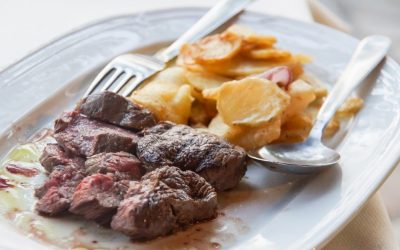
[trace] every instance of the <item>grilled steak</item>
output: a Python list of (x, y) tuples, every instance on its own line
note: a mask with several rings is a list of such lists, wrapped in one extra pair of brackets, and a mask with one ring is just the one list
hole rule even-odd
[(143, 174), (141, 163), (135, 156), (129, 153), (123, 152), (118, 152), (116, 153), (102, 153), (94, 155), (88, 158), (85, 163), (86, 171), (91, 174), (96, 173), (114, 173), (118, 172), (125, 173), (129, 174), (133, 179), (140, 179)]
[(50, 143), (51, 144), (47, 144), (42, 153), (39, 160), (42, 166), (50, 173), (52, 172), (54, 167), (62, 165), (71, 165), (77, 168), (83, 168), (84, 164), (84, 159), (80, 157), (71, 157), (67, 155), (61, 147), (56, 144)]
[(123, 129), (113, 125), (90, 119), (75, 112), (66, 112), (60, 118), (55, 121), (55, 132), (54, 137), (60, 146), (62, 146), (66, 151), (76, 155), (84, 156), (88, 157), (103, 152), (117, 152), (121, 151), (130, 152), (134, 152), (135, 150), (138, 137), (135, 133)]
[(114, 215), (128, 188), (129, 184), (129, 180), (120, 180), (111, 174), (94, 174), (83, 179), (76, 189), (72, 197), (71, 205), (69, 211), (74, 214), (81, 215), (87, 219), (95, 220), (101, 224), (109, 224), (113, 215)]
[(81, 113), (89, 117), (123, 127), (136, 130), (141, 130), (145, 128), (153, 126), (156, 124), (156, 120), (153, 114), (149, 110), (142, 107), (115, 93), (106, 91), (97, 94), (93, 94), (82, 100), (81, 104), (77, 108)]
[(214, 188), (201, 177), (192, 171), (183, 171), (175, 167), (170, 167), (166, 166), (155, 170), (143, 176), (141, 181), (132, 181), (125, 199), (121, 202), (116, 215), (112, 218), (111, 227), (115, 230), (119, 231), (137, 240), (145, 240), (169, 234), (190, 224), (215, 217), (217, 206), (217, 197)]
[(169, 165), (178, 167), (184, 170), (190, 170), (194, 171), (203, 177), (218, 190), (225, 190), (230, 189), (236, 186), (244, 175), (246, 171), (246, 152), (241, 148), (233, 145), (216, 136), (206, 132), (202, 132), (185, 125), (176, 125), (169, 123), (161, 123), (153, 127), (143, 131), (144, 136), (138, 141), (137, 150), (138, 157), (143, 163), (147, 171), (151, 171), (161, 166)]
[(81, 170), (69, 165), (65, 166), (55, 167), (53, 171), (50, 175), (48, 179), (42, 186), (35, 190), (35, 194), (39, 199), (36, 205), (36, 209), (39, 213), (52, 216), (61, 214), (67, 211), (69, 208), (72, 196), (75, 191), (76, 186), (78, 185), (85, 176), (85, 173)]

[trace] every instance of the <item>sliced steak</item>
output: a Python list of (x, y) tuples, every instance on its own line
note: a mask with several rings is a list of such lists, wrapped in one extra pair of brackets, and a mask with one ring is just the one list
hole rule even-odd
[(165, 165), (176, 166), (184, 170), (190, 170), (194, 171), (203, 177), (218, 190), (225, 190), (230, 189), (236, 186), (244, 175), (247, 169), (246, 164), (246, 153), (242, 148), (235, 146), (216, 136), (209, 133), (197, 130), (185, 125), (176, 125), (169, 123), (161, 123), (151, 128), (143, 131), (144, 136), (138, 141), (137, 150), (138, 158), (144, 163), (144, 167), (149, 171)]
[(87, 98), (83, 99), (77, 110), (83, 114), (89, 117), (123, 127), (136, 130), (141, 130), (145, 128), (153, 126), (156, 124), (156, 120), (151, 111), (131, 102), (122, 96), (112, 92), (108, 91), (90, 95)]
[(119, 205), (128, 189), (129, 184), (129, 180), (120, 180), (111, 174), (106, 175), (97, 173), (87, 177), (85, 177), (76, 189), (72, 197), (71, 205), (69, 211), (74, 214), (81, 215), (87, 219), (95, 220), (99, 223), (104, 225), (110, 223), (112, 217), (116, 212)]
[(144, 172), (142, 168), (141, 163), (135, 156), (129, 153), (123, 152), (117, 152), (115, 153), (102, 153), (94, 155), (88, 158), (85, 163), (86, 170), (89, 174), (98, 173), (115, 173), (119, 172), (122, 173), (126, 173), (130, 175), (132, 179), (140, 179)]
[(217, 195), (213, 187), (197, 174), (191, 171), (183, 171), (178, 168), (166, 166), (155, 170), (143, 176), (141, 181), (132, 181), (125, 199), (121, 203), (116, 214), (113, 218), (110, 226), (115, 230), (119, 231), (137, 240), (146, 240), (169, 234), (193, 223), (216, 217), (217, 203)]
[(83, 158), (79, 157), (68, 156), (64, 151), (63, 148), (58, 145), (53, 143), (48, 143), (50, 144), (47, 144), (42, 153), (39, 160), (42, 166), (50, 173), (52, 172), (54, 167), (62, 165), (72, 165), (77, 168), (83, 168), (85, 162)]
[(75, 191), (76, 186), (78, 185), (85, 176), (85, 174), (82, 170), (74, 168), (73, 166), (68, 165), (54, 168), (47, 181), (40, 187), (35, 190), (35, 194), (39, 199), (36, 205), (36, 209), (40, 214), (52, 216), (58, 215), (68, 211), (71, 201), (72, 196)]
[(118, 151), (134, 152), (139, 137), (134, 133), (116, 126), (90, 119), (76, 112), (65, 112), (60, 118), (55, 121), (55, 132), (54, 137), (59, 144), (61, 146), (68, 152), (70, 152), (75, 155), (85, 156), (87, 157), (104, 152), (120, 152)]

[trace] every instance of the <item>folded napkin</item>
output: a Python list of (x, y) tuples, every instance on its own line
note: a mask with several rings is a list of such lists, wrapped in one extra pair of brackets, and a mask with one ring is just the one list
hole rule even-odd
[(395, 250), (399, 248), (389, 217), (380, 195), (379, 192), (369, 200), (361, 210), (349, 224), (332, 240), (322, 249), (327, 250), (335, 250), (339, 249), (341, 250), (352, 249), (373, 250), (382, 249)]

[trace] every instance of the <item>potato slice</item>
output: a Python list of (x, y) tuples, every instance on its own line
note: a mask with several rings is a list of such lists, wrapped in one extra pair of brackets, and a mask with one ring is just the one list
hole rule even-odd
[(232, 58), (239, 53), (241, 46), (242, 41), (241, 37), (232, 33), (223, 33), (205, 37), (199, 41), (190, 45), (186, 44), (187, 45), (182, 46), (178, 60), (178, 65), (195, 65), (196, 63), (203, 64), (210, 64), (219, 63), (228, 60)]
[(327, 125), (324, 131), (323, 137), (324, 136), (325, 138), (329, 138), (333, 136), (340, 128), (340, 119), (339, 121), (338, 117), (334, 116), (331, 120)]
[(251, 29), (249, 27), (236, 24), (231, 26), (225, 31), (229, 33), (233, 33), (235, 34), (243, 37), (255, 34), (255, 32)]
[(227, 33), (232, 33), (238, 35), (242, 37), (245, 49), (247, 48), (251, 48), (258, 47), (267, 48), (271, 47), (275, 44), (277, 40), (274, 36), (258, 34), (252, 30), (246, 27), (238, 25), (234, 25), (227, 29)]
[(233, 144), (241, 146), (247, 150), (251, 150), (262, 146), (270, 143), (279, 138), (281, 131), (281, 119), (276, 119), (257, 127), (253, 127), (235, 126), (235, 128), (237, 135), (229, 140)]
[(290, 84), (287, 91), (290, 96), (290, 104), (286, 110), (285, 109), (284, 120), (285, 120), (296, 114), (303, 112), (309, 105), (312, 102), (316, 99), (314, 88), (309, 84), (304, 81), (299, 79), (295, 81)]
[(248, 150), (254, 149), (270, 143), (278, 138), (280, 134), (281, 128), (280, 130), (281, 123), (280, 119), (276, 119), (269, 122), (260, 126), (254, 127), (240, 126), (238, 125), (234, 126), (230, 126), (224, 123), (222, 118), (219, 114), (211, 121), (208, 128), (210, 132), (215, 134), (223, 138), (236, 145), (238, 145)]
[(307, 115), (303, 113), (299, 113), (292, 116), (285, 121), (281, 128), (281, 133), (279, 139), (275, 142), (280, 143), (294, 143), (304, 141), (308, 136), (311, 129), (313, 123), (311, 118)]
[(272, 68), (279, 66), (286, 66), (290, 68), (293, 74), (294, 79), (297, 79), (299, 75), (303, 73), (302, 65), (297, 59), (297, 57), (292, 57), (288, 60), (254, 60), (249, 58), (243, 57), (236, 57), (231, 60), (227, 62), (212, 65), (203, 65), (204, 69), (213, 73), (232, 78), (241, 78), (262, 73)]
[(272, 120), (281, 116), (284, 111), (288, 106), (290, 102), (290, 98), (287, 93), (269, 80), (257, 78), (246, 78), (241, 80), (228, 82), (223, 84), (219, 91), (219, 97), (217, 101), (217, 109), (226, 124), (231, 125), (237, 125), (258, 126), (267, 123)]
[(288, 59), (292, 56), (290, 52), (289, 51), (272, 48), (265, 48), (261, 49), (255, 49), (250, 51), (245, 55), (248, 56), (248, 57), (253, 59), (272, 60), (277, 60)]
[(173, 66), (164, 70), (159, 73), (153, 78), (150, 81), (144, 88), (148, 85), (155, 84), (163, 85), (167, 85), (169, 88), (173, 88), (173, 90), (177, 90), (181, 85), (188, 84), (188, 81), (186, 77), (186, 73), (185, 69), (182, 68), (177, 66)]
[(192, 65), (197, 63), (194, 58), (195, 58), (200, 51), (199, 52), (199, 47), (190, 45), (191, 44), (185, 44), (181, 47), (180, 52), (177, 60), (177, 64), (181, 66), (184, 65)]
[(342, 117), (348, 117), (352, 116), (358, 112), (362, 107), (364, 103), (363, 99), (362, 99), (358, 97), (351, 97), (346, 100), (346, 101), (338, 110), (336, 113), (337, 116)]
[(200, 53), (196, 54), (195, 60), (200, 63), (216, 63), (228, 60), (232, 58), (239, 53), (241, 46), (242, 41), (240, 36), (230, 33), (223, 33), (221, 34), (213, 35), (204, 38), (193, 46), (200, 46)]
[(141, 88), (133, 93), (131, 97), (134, 102), (136, 102), (153, 111), (156, 116), (159, 120), (168, 120), (177, 123), (187, 123), (188, 119), (190, 115), (191, 105), (193, 98), (191, 94), (192, 88), (188, 83), (185, 75), (185, 71), (182, 67), (173, 66), (162, 71), (152, 78)]
[(207, 89), (215, 88), (219, 87), (222, 83), (232, 80), (229, 78), (217, 75), (212, 73), (204, 72), (200, 72), (186, 71), (186, 78), (191, 85), (196, 89), (201, 91)]
[(190, 44), (184, 44), (181, 48), (180, 52), (176, 61), (177, 65), (188, 70), (195, 72), (206, 72), (205, 68), (196, 62), (195, 58), (200, 52), (200, 50), (198, 46), (188, 45)]
[(320, 80), (318, 79), (313, 75), (308, 73), (303, 73), (299, 78), (310, 84), (310, 85), (314, 87), (314, 92), (316, 96), (316, 98), (321, 98), (327, 96), (328, 92), (326, 88)]
[(220, 87), (216, 88), (208, 89), (206, 89), (202, 91), (202, 94), (205, 99), (207, 99), (217, 101), (219, 99), (219, 95)]
[(216, 104), (216, 99), (208, 99), (204, 97), (203, 97), (202, 93), (201, 93), (193, 88), (192, 89), (192, 95), (195, 99), (197, 101), (202, 105), (207, 114), (210, 118), (210, 119), (216, 116), (218, 112), (217, 113)]
[(159, 84), (154, 83), (147, 85), (143, 88), (136, 91), (132, 94), (131, 98), (134, 102), (138, 103), (152, 111), (156, 116), (159, 120), (163, 121), (168, 120), (176, 123), (185, 124), (187, 123), (190, 115), (193, 98), (191, 94), (192, 90), (191, 86), (187, 84), (182, 85), (176, 89), (172, 88), (166, 84)]
[(240, 131), (235, 130), (234, 128), (230, 126), (225, 123), (220, 115), (217, 115), (211, 120), (208, 126), (209, 132), (210, 132), (219, 136), (229, 141), (235, 137), (238, 133)]

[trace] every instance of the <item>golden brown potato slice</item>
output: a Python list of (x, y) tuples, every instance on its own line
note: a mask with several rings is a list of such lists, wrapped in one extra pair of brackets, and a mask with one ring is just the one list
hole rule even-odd
[(176, 90), (181, 86), (189, 83), (186, 77), (186, 73), (185, 69), (182, 68), (177, 66), (173, 66), (164, 70), (159, 73), (153, 78), (150, 81), (144, 88), (148, 85), (154, 84), (167, 85), (175, 90)]
[(256, 60), (240, 56), (234, 58), (227, 62), (211, 65), (203, 65), (204, 70), (205, 70), (224, 76), (232, 78), (241, 78), (262, 73), (272, 68), (279, 66), (285, 66), (289, 67), (292, 71), (294, 79), (297, 79), (303, 72), (302, 66), (296, 57), (292, 57), (288, 60)]
[(203, 107), (210, 119), (217, 115), (216, 103), (216, 99), (208, 99), (204, 97), (203, 97), (202, 93), (192, 88), (192, 95)]
[(277, 40), (274, 36), (258, 34), (252, 30), (246, 27), (238, 25), (234, 25), (227, 29), (227, 33), (232, 33), (241, 36), (243, 40), (243, 46), (245, 50), (250, 49), (257, 47), (267, 48), (271, 47), (275, 44)]
[(190, 45), (186, 44), (181, 48), (178, 60), (178, 64), (188, 66), (198, 64), (211, 64), (218, 63), (229, 60), (235, 56), (240, 52), (242, 41), (241, 37), (232, 33), (223, 33), (205, 37), (201, 40)]
[(346, 101), (338, 110), (336, 114), (337, 116), (342, 117), (348, 117), (352, 116), (358, 112), (362, 107), (364, 103), (363, 99), (362, 99), (358, 97), (351, 97), (346, 100)]
[(166, 84), (162, 84), (155, 83), (144, 86), (145, 87), (136, 91), (132, 94), (131, 98), (134, 102), (138, 103), (152, 111), (156, 116), (159, 120), (163, 121), (168, 120), (176, 123), (185, 124), (187, 123), (190, 115), (193, 98), (191, 94), (192, 88), (190, 85), (186, 84), (182, 85), (176, 89), (172, 88)]
[(212, 100), (217, 101), (219, 98), (219, 93), (220, 87), (218, 87), (219, 88), (206, 89), (202, 91), (202, 94), (204, 98), (208, 100)]
[(208, 128), (210, 132), (219, 136), (229, 141), (236, 136), (238, 131), (233, 128), (225, 123), (220, 115), (215, 116), (210, 122), (208, 126)]
[(266, 79), (254, 78), (246, 78), (241, 80), (224, 83), (219, 90), (219, 97), (217, 101), (217, 109), (225, 123), (229, 125), (237, 125), (258, 126), (266, 123), (281, 116), (288, 106), (290, 102), (290, 98), (287, 93), (280, 88), (274, 83)]
[(321, 81), (313, 75), (309, 73), (303, 73), (299, 78), (310, 84), (310, 85), (314, 87), (314, 91), (316, 96), (316, 98), (320, 98), (325, 97), (328, 93), (327, 89)]
[(201, 64), (217, 63), (229, 60), (238, 54), (241, 48), (242, 41), (241, 37), (231, 33), (221, 33), (223, 34), (218, 34), (206, 37), (201, 40), (192, 46), (198, 46), (199, 50), (199, 53), (195, 54), (195, 61)]
[(339, 121), (338, 117), (334, 116), (331, 120), (327, 125), (324, 131), (324, 136), (325, 138), (329, 138), (333, 136), (340, 128), (340, 119)]
[(303, 112), (309, 105), (311, 103), (315, 100), (316, 97), (314, 89), (311, 85), (304, 81), (299, 79), (291, 83), (288, 88), (287, 92), (290, 96), (290, 103), (287, 109), (285, 110), (284, 119), (285, 120), (296, 114)]
[(272, 48), (265, 48), (261, 49), (255, 49), (250, 51), (245, 55), (248, 57), (253, 59), (272, 60), (283, 60), (290, 59), (291, 55), (292, 56), (290, 52), (289, 51)]
[(279, 139), (274, 142), (281, 143), (294, 143), (304, 141), (308, 136), (313, 123), (311, 118), (307, 115), (303, 113), (299, 113), (301, 114), (296, 114), (287, 119), (281, 128), (281, 133)]
[(196, 89), (200, 91), (207, 89), (210, 89), (220, 87), (222, 83), (232, 80), (232, 79), (207, 72), (200, 72), (186, 71), (186, 78), (191, 85)]
[(281, 124), (280, 119), (276, 119), (257, 127), (239, 126), (230, 126), (225, 124), (221, 116), (217, 115), (210, 123), (208, 128), (210, 132), (215, 134), (223, 138), (236, 145), (238, 145), (248, 150), (254, 149), (260, 147), (269, 143), (275, 140), (279, 137), (280, 133), (280, 128)]

